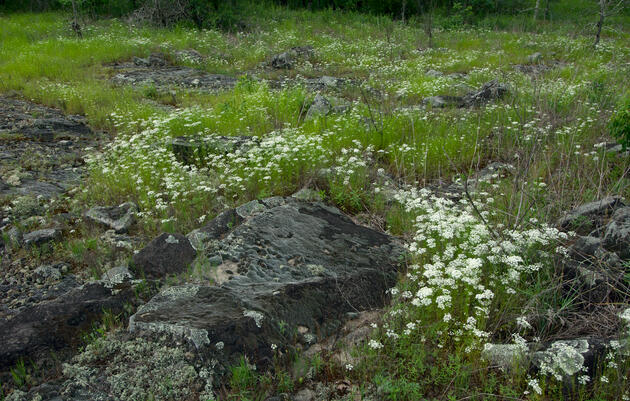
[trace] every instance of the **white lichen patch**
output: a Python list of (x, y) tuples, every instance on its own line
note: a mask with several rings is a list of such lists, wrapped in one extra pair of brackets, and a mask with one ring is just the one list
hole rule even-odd
[(259, 312), (251, 310), (245, 310), (243, 313), (244, 316), (247, 317), (254, 319), (255, 323), (258, 328), (262, 328), (262, 322), (264, 318), (263, 314)]
[(172, 235), (169, 235), (165, 240), (166, 243), (171, 244), (179, 244), (179, 240)]
[(551, 375), (557, 380), (562, 380), (584, 370), (584, 355), (589, 349), (589, 344), (587, 340), (581, 339), (582, 340), (560, 341), (554, 342), (547, 350), (535, 353), (534, 356), (538, 363), (541, 373)]

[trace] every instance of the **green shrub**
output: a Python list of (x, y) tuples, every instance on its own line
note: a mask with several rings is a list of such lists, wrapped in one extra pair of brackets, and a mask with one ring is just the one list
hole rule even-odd
[(628, 148), (630, 144), (630, 96), (626, 96), (619, 108), (611, 118), (608, 127), (611, 134), (623, 146), (624, 150)]

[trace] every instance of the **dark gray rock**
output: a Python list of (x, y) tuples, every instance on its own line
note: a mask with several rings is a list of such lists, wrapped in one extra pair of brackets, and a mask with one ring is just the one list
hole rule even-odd
[(209, 241), (220, 240), (235, 227), (241, 223), (245, 219), (237, 213), (236, 209), (230, 209), (221, 213), (202, 228), (194, 230), (186, 236), (187, 237), (195, 249), (199, 250), (204, 248)]
[(586, 235), (594, 230), (603, 226), (615, 210), (626, 205), (620, 196), (614, 196), (605, 198), (601, 200), (584, 204), (574, 209), (558, 220), (557, 225), (560, 229), (576, 231), (579, 234)]
[(616, 253), (623, 259), (630, 259), (630, 207), (624, 207), (614, 211), (611, 220), (605, 228), (603, 242), (605, 248)]
[(180, 234), (174, 234), (164, 233), (154, 239), (144, 248), (133, 256), (132, 263), (132, 267), (135, 272), (140, 275), (144, 275), (148, 278), (162, 278), (168, 275), (179, 274), (185, 271), (190, 265), (196, 257), (196, 252), (187, 237)]
[(178, 160), (183, 163), (188, 164), (192, 164), (199, 160), (203, 160), (206, 155), (217, 155), (230, 153), (238, 149), (245, 151), (258, 142), (258, 138), (247, 136), (215, 136), (203, 138), (185, 137), (174, 137), (170, 142), (170, 147)]
[(125, 301), (131, 299), (132, 293), (121, 293), (114, 296), (109, 288), (100, 283), (89, 283), (82, 286), (69, 276), (47, 295), (42, 297), (42, 301), (37, 304), (31, 304), (10, 312), (8, 316), (0, 316), (0, 367), (10, 367), (19, 357), (27, 358), (38, 354), (60, 349), (76, 344), (77, 336), (81, 333), (91, 328), (91, 323), (100, 318), (105, 308), (117, 313), (122, 312)]
[(305, 118), (305, 122), (316, 118), (320, 116), (325, 116), (332, 111), (332, 105), (330, 101), (325, 97), (320, 94), (317, 94), (307, 112)]
[(252, 202), (245, 207), (221, 215), (219, 221), (208, 226), (203, 244), (207, 258), (220, 261), (218, 265), (207, 264), (215, 278), (214, 284), (188, 284), (167, 288), (142, 307), (130, 318), (129, 330), (135, 333), (167, 333), (186, 338), (197, 347), (202, 354), (210, 354), (222, 360), (233, 360), (238, 355), (246, 354), (253, 363), (270, 363), (273, 352), (270, 345), (289, 346), (293, 343), (289, 335), (300, 326), (322, 338), (338, 330), (347, 318), (347, 313), (381, 307), (386, 301), (386, 290), (395, 284), (403, 249), (394, 238), (355, 224), (338, 210), (319, 203), (304, 202), (289, 198), (271, 198)]
[(201, 70), (188, 67), (167, 65), (167, 64), (143, 62), (138, 61), (138, 63), (125, 63), (113, 66), (115, 73), (111, 80), (116, 84), (122, 85), (145, 86), (153, 86), (157, 89), (164, 91), (176, 87), (180, 87), (194, 89), (207, 92), (212, 92), (231, 89), (236, 85), (237, 79), (233, 77), (221, 74), (211, 74)]
[(314, 49), (310, 46), (304, 46), (302, 47), (294, 47), (287, 51), (276, 55), (272, 57), (270, 64), (273, 68), (278, 69), (290, 69), (294, 68), (295, 62), (298, 58), (305, 57), (310, 57), (314, 54)]
[(85, 171), (82, 155), (87, 147), (91, 147), (97, 144), (98, 136), (93, 133), (84, 118), (79, 116), (65, 115), (59, 110), (20, 100), (0, 96), (0, 132), (6, 139), (0, 147), (0, 171), (9, 172), (4, 178), (7, 182), (0, 186), (0, 195), (25, 195), (34, 197), (52, 198), (78, 185)]
[(113, 229), (117, 234), (126, 233), (135, 221), (135, 216), (138, 210), (138, 208), (136, 204), (132, 202), (127, 202), (118, 206), (102, 207), (96, 207), (92, 208), (85, 213), (85, 216), (88, 220), (108, 228)]
[(40, 246), (47, 243), (61, 239), (61, 233), (58, 229), (52, 228), (44, 229), (38, 230), (28, 233), (23, 236), (23, 241), (26, 246)]

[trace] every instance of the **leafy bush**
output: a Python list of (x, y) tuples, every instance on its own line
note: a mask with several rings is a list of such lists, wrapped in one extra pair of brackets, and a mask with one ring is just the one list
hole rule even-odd
[(623, 146), (624, 150), (630, 147), (630, 96), (626, 96), (618, 110), (612, 117), (609, 123), (608, 127), (611, 134)]

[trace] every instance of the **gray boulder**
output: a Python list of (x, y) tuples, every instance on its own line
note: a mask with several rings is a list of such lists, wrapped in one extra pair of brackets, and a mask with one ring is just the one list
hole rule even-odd
[(127, 202), (118, 206), (104, 207), (96, 207), (92, 208), (85, 213), (85, 216), (88, 220), (113, 230), (119, 234), (126, 233), (135, 221), (135, 216), (138, 210), (138, 208), (136, 204), (132, 202)]
[(313, 102), (307, 112), (305, 119), (307, 121), (314, 119), (320, 116), (325, 116), (332, 111), (332, 105), (330, 101), (325, 97), (320, 94), (317, 94), (314, 99)]
[(136, 273), (143, 274), (148, 278), (162, 278), (170, 275), (183, 273), (193, 261), (196, 256), (196, 252), (187, 237), (180, 234), (174, 234), (164, 233), (154, 239), (144, 248), (133, 256), (132, 262), (132, 266)]
[(52, 228), (47, 229), (43, 229), (34, 231), (28, 233), (23, 236), (23, 243), (27, 246), (40, 246), (53, 241), (59, 240), (61, 237), (61, 233), (58, 229)]
[(603, 226), (603, 225), (613, 213), (617, 209), (626, 205), (620, 196), (614, 196), (605, 198), (601, 200), (584, 204), (576, 208), (569, 212), (557, 222), (558, 227), (564, 230), (571, 230), (575, 231), (579, 234), (585, 235)]
[(144, 305), (129, 320), (129, 331), (140, 333), (170, 333), (179, 338), (185, 338), (204, 355), (224, 361), (234, 361), (236, 356), (245, 354), (252, 363), (266, 365), (273, 356), (272, 343), (281, 348), (292, 345), (292, 332), (302, 331), (314, 334), (312, 340), (323, 338), (339, 329), (347, 318), (347, 313), (383, 306), (386, 301), (386, 290), (395, 284), (403, 248), (390, 236), (355, 224), (338, 210), (319, 203), (277, 197), (253, 202), (259, 207), (248, 206), (242, 215), (236, 210), (219, 216), (219, 221), (204, 231), (203, 247), (207, 259), (217, 261), (206, 266), (216, 278), (215, 283), (188, 284), (167, 288)]
[(587, 236), (580, 236), (574, 244), (569, 247), (569, 252), (571, 257), (575, 260), (579, 261), (583, 261), (592, 260), (598, 252), (598, 251), (602, 249), (602, 239), (597, 237)]

